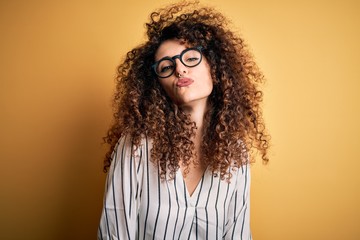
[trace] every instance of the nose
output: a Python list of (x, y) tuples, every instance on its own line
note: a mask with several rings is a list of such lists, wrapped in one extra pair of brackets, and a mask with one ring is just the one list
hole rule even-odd
[(175, 73), (176, 76), (179, 76), (184, 74), (187, 73), (187, 69), (188, 70), (186, 66), (181, 62), (179, 58), (178, 58), (176, 59), (175, 60), (176, 64)]

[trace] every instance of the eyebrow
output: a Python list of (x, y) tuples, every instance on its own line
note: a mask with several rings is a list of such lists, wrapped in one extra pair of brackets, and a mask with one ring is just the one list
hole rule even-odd
[(168, 58), (172, 59), (177, 56), (179, 56), (186, 50), (192, 47), (185, 46), (187, 47), (184, 49), (178, 54), (171, 56), (168, 55), (163, 57), (158, 60), (157, 61), (155, 57), (155, 62), (158, 62), (164, 59), (170, 59)]
[[(185, 41), (181, 39), (180, 38), (179, 43), (180, 45), (186, 47), (180, 52), (181, 53), (176, 55), (179, 55), (185, 50), (189, 48), (190, 48), (194, 47), (190, 45)], [(158, 60), (156, 60), (156, 54), (155, 56), (155, 62), (159, 61), (167, 57), (171, 58), (173, 58), (169, 56), (165, 56), (161, 58)], [(174, 56), (176, 56), (175, 54)]]

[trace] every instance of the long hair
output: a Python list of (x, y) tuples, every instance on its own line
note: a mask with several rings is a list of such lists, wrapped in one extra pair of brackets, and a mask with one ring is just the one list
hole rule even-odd
[(125, 135), (131, 136), (132, 142), (137, 148), (140, 144), (143, 137), (147, 135), (153, 142), (151, 152), (151, 160), (160, 166), (160, 173), (163, 180), (167, 174), (172, 178), (179, 168), (179, 159), (187, 167), (195, 153), (192, 139), (195, 135), (196, 125), (185, 112), (171, 101), (162, 88), (156, 76), (151, 69), (156, 51), (162, 42), (171, 39), (180, 39), (190, 46), (202, 46), (204, 56), (209, 63), (214, 88), (208, 99), (210, 108), (205, 117), (206, 123), (201, 146), (202, 160), (214, 174), (222, 179), (231, 179), (231, 174), (228, 167), (239, 167), (252, 161), (248, 154), (256, 150), (260, 153), (264, 162), (268, 162), (267, 153), (269, 136), (266, 131), (260, 106), (263, 94), (258, 88), (264, 78), (248, 50), (242, 38), (238, 36), (228, 29), (228, 21), (223, 15), (212, 8), (206, 7), (199, 7), (197, 3), (182, 2), (154, 11), (150, 16), (150, 21), (146, 24), (148, 41), (128, 52), (124, 61), (118, 68), (116, 89), (113, 103), (115, 110), (113, 123), (104, 139), (110, 146), (104, 162), (105, 173), (111, 164), (111, 155), (119, 138)]

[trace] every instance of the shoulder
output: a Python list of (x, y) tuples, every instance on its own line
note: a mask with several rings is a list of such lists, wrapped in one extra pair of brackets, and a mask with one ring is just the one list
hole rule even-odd
[(134, 143), (132, 137), (129, 135), (124, 135), (119, 138), (113, 150), (111, 160), (112, 158), (112, 166), (114, 167), (119, 164), (122, 163), (134, 162), (138, 162), (141, 160), (141, 156), (143, 155), (144, 148), (148, 145), (148, 141), (146, 137), (141, 138), (140, 144), (138, 144)]
[(231, 181), (235, 183), (235, 185), (243, 184), (244, 181), (246, 181), (250, 180), (251, 171), (251, 167), (250, 163), (243, 163), (241, 166), (237, 167), (233, 167), (231, 168), (231, 172), (232, 176)]
[(251, 179), (251, 167), (250, 163), (246, 163), (240, 167), (238, 171), (237, 183), (238, 187), (239, 185), (243, 188), (247, 188), (246, 185), (247, 187), (250, 183)]
[(125, 135), (121, 137), (120, 137), (117, 143), (114, 148), (113, 155), (118, 153), (121, 152), (132, 150), (133, 153), (138, 152), (144, 148), (148, 148), (151, 144), (151, 140), (149, 140), (147, 136), (142, 136), (139, 144), (134, 143), (134, 142), (131, 136), (129, 135)]
[(122, 155), (127, 152), (132, 152), (133, 146), (131, 138), (127, 135), (120, 137), (114, 148), (112, 155), (112, 159), (115, 160), (121, 155)]
[(133, 161), (141, 161), (141, 159), (145, 157), (148, 158), (148, 155), (150, 155), (150, 151), (152, 147), (152, 141), (146, 136), (142, 136), (139, 142), (140, 143), (135, 143), (130, 135), (125, 135), (121, 137), (120, 137), (117, 143), (114, 148), (112, 155), (112, 161), (115, 162), (120, 161), (118, 160), (130, 159)]

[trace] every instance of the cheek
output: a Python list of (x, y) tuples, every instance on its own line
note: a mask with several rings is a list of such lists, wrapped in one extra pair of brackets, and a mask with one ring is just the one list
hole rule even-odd
[(213, 89), (213, 83), (211, 78), (210, 78), (208, 83), (207, 86), (207, 94), (210, 95), (212, 93)]
[(167, 81), (163, 79), (160, 79), (159, 82), (161, 86), (169, 97), (171, 97), (173, 95), (172, 92), (172, 87), (170, 83), (170, 81)]
[(212, 89), (213, 85), (213, 82), (210, 69), (210, 66), (207, 61), (205, 61), (202, 69), (202, 75), (205, 76), (205, 80), (206, 79), (205, 83), (207, 86), (211, 86)]
[(206, 86), (212, 90), (214, 82), (213, 84), (213, 80), (211, 74), (209, 70), (205, 70), (207, 71), (205, 73), (207, 74), (204, 74), (206, 80), (204, 82), (205, 86)]
[(158, 81), (160, 85), (163, 89), (166, 89), (167, 81), (163, 80), (165, 79), (160, 78), (156, 81)]

